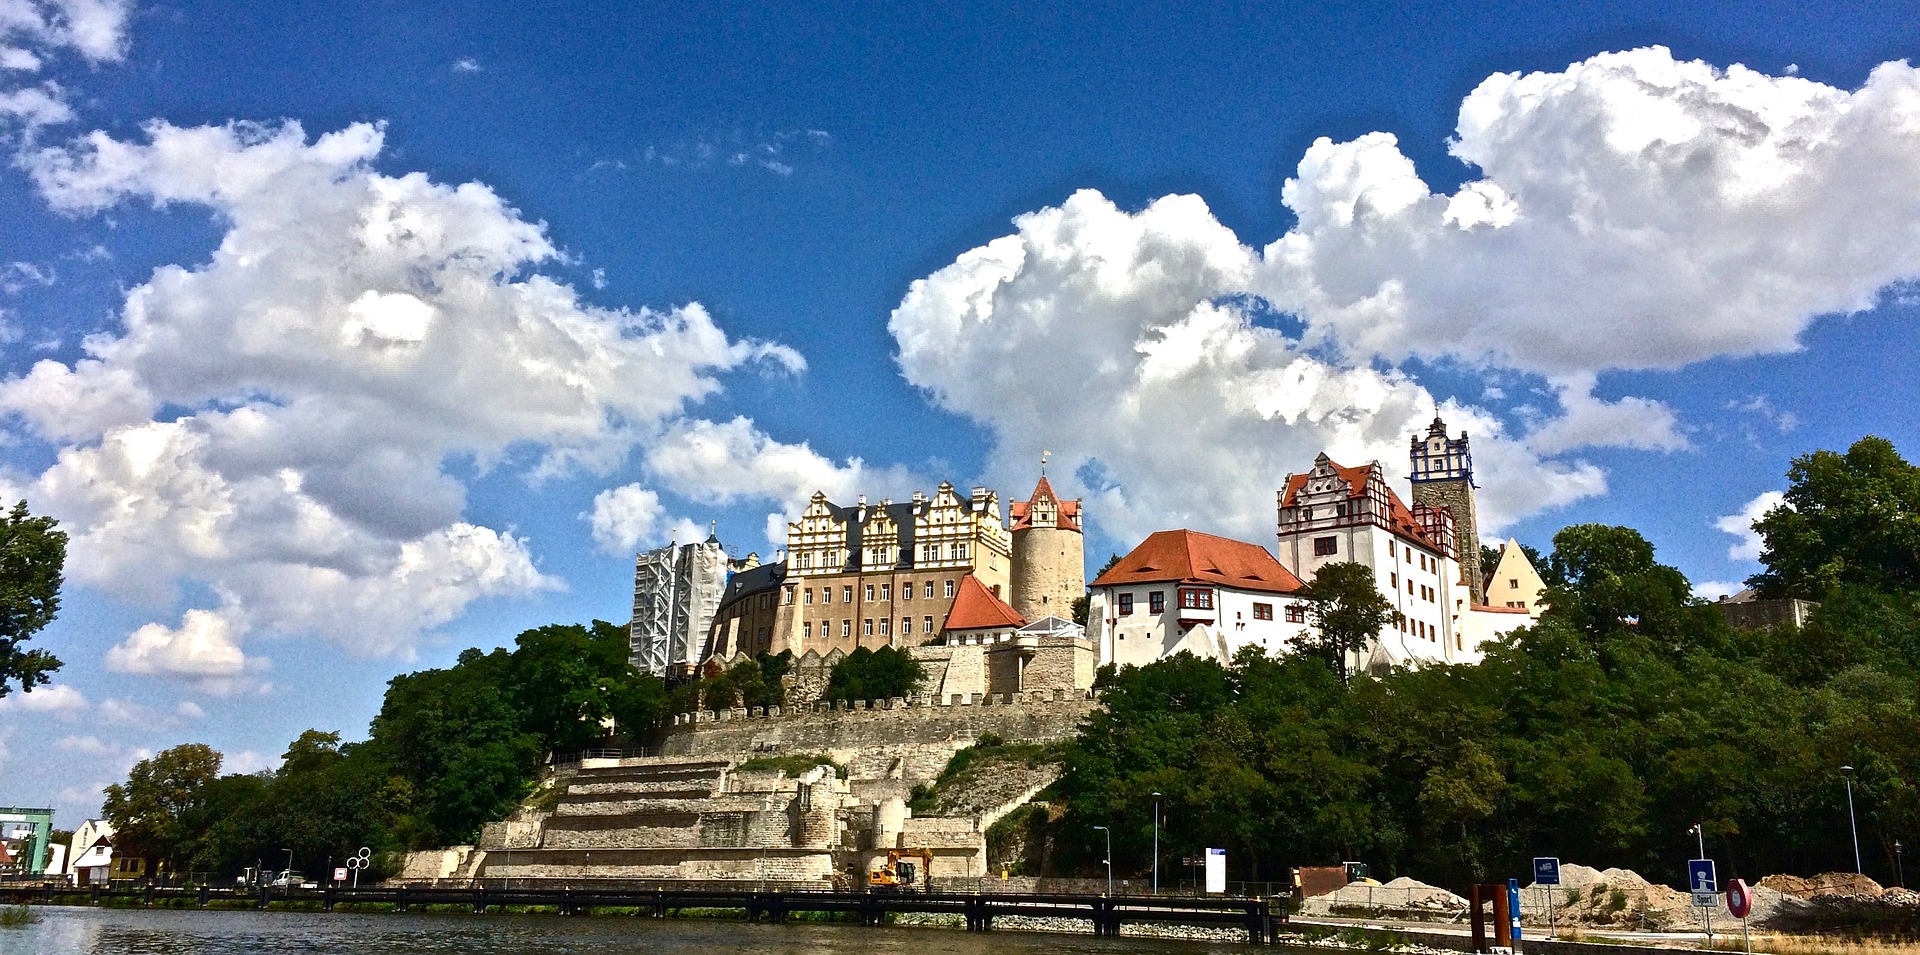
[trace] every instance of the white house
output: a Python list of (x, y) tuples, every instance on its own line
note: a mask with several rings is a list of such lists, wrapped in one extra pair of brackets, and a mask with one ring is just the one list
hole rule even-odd
[(1168, 530), (1151, 535), (1090, 584), (1089, 633), (1094, 636), (1100, 665), (1141, 666), (1183, 651), (1225, 663), (1244, 646), (1255, 645), (1276, 656), (1307, 629), (1304, 605), (1295, 595), (1303, 586), (1301, 580), (1258, 545), (1188, 530)]
[(1322, 453), (1309, 473), (1290, 475), (1279, 495), (1278, 544), (1279, 562), (1301, 579), (1311, 580), (1321, 566), (1335, 562), (1356, 562), (1368, 566), (1398, 617), (1382, 633), (1366, 659), (1351, 661), (1357, 666), (1405, 665), (1420, 662), (1473, 662), (1479, 659), (1478, 645), (1455, 627), (1456, 589), (1465, 588), (1456, 558), (1452, 516), (1445, 509), (1418, 505), (1410, 509), (1388, 485), (1379, 462), (1357, 467), (1339, 466)]
[(112, 876), (113, 856), (111, 841), (115, 830), (106, 820), (95, 819), (84, 822), (75, 832), (71, 840), (67, 870), (70, 883), (79, 886), (94, 884), (106, 884)]

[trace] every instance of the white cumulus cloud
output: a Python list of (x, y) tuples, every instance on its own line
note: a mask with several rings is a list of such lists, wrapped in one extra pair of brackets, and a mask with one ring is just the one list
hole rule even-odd
[(16, 686), (5, 696), (0, 698), (0, 712), (31, 713), (46, 714), (62, 720), (73, 720), (88, 711), (90, 703), (82, 693), (65, 684), (50, 684), (36, 687), (29, 691), (23, 691)]
[(1716, 528), (1739, 539), (1728, 548), (1728, 559), (1736, 561), (1759, 561), (1764, 548), (1764, 542), (1753, 526), (1756, 521), (1765, 516), (1767, 512), (1785, 503), (1784, 491), (1767, 491), (1750, 500), (1738, 513), (1718, 517), (1713, 523)]
[(1920, 274), (1920, 72), (1903, 62), (1883, 64), (1858, 91), (1674, 58), (1666, 48), (1652, 47), (1595, 56), (1558, 72), (1495, 74), (1464, 99), (1450, 151), (1482, 176), (1450, 196), (1431, 191), (1389, 133), (1312, 144), (1284, 189), (1285, 202), (1300, 218), (1297, 227), (1268, 248), (1263, 286), (1281, 306), (1299, 312), (1317, 336), (1390, 361), (1412, 356), (1447, 357), (1561, 376), (1615, 369), (1674, 369), (1705, 358), (1789, 351), (1817, 315), (1870, 309), (1888, 283)]
[(1441, 403), (1400, 372), (1331, 362), (1260, 319), (1260, 304), (1249, 297), (1260, 262), (1195, 196), (1168, 196), (1131, 215), (1093, 191), (1081, 191), (1060, 206), (1021, 216), (1015, 234), (962, 254), (955, 263), (914, 284), (890, 320), (905, 375), (942, 406), (988, 425), (994, 436), (991, 469), (1005, 487), (1029, 481), (1042, 450), (1054, 450), (1060, 491), (1089, 495), (1095, 522), (1123, 541), (1157, 529), (1187, 524), (1257, 540), (1273, 533), (1275, 489), (1290, 471), (1306, 470), (1322, 449), (1343, 463), (1404, 462), (1409, 434), (1424, 430), (1438, 410), (1453, 429), (1472, 432), (1487, 493), (1483, 514), (1488, 527), (1604, 489), (1604, 478), (1591, 466), (1547, 463), (1505, 435), (1498, 421), (1475, 409)]
[(227, 231), (204, 265), (161, 267), (127, 294), (117, 331), (88, 339), (85, 357), (69, 364), (46, 360), (0, 386), (0, 409), (58, 450), (53, 463), (22, 490), (72, 534), (69, 568), (74, 581), (160, 606), (174, 602), (190, 583), (218, 596), (218, 606), (188, 606), (178, 625), (148, 624), (113, 649), (114, 667), (231, 691), (246, 687), (264, 661), (246, 647), (258, 635), (321, 634), (359, 653), (409, 655), (418, 635), (458, 616), (475, 599), (556, 588), (519, 536), (462, 520), (466, 486), (444, 469), (451, 459), (524, 470), (529, 478), (609, 469), (683, 419), (689, 405), (720, 390), (719, 375), (751, 364), (798, 372), (805, 361), (783, 345), (731, 339), (697, 303), (663, 311), (594, 308), (570, 287), (532, 270), (561, 258), (543, 231), (482, 184), (444, 185), (417, 173), (390, 177), (375, 170), (383, 129), (361, 123), (311, 140), (297, 123), (182, 128), (155, 121), (135, 140), (98, 133), (31, 153), (24, 163), (54, 208), (86, 216), (129, 202), (204, 207)]

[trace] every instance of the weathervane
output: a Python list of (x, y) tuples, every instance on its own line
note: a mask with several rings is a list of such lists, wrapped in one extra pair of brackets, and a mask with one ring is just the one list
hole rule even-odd
[(1046, 474), (1046, 469), (1048, 458), (1052, 452), (1049, 450), (1043, 450), (1040, 464), (1041, 476), (1044, 478)]

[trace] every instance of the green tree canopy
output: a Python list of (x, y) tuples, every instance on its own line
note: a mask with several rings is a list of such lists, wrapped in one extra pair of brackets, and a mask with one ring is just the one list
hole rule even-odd
[(916, 693), (927, 677), (924, 667), (905, 650), (889, 647), (872, 650), (860, 646), (836, 664), (830, 675), (825, 695), (828, 700), (860, 701), (910, 696)]
[(146, 857), (150, 863), (175, 863), (187, 859), (194, 841), (206, 827), (205, 811), (210, 786), (218, 776), (223, 756), (205, 744), (188, 743), (168, 749), (134, 764), (126, 783), (106, 786), (102, 812), (115, 829), (116, 847), (124, 852)]
[(1854, 443), (1844, 454), (1823, 450), (1795, 458), (1789, 470), (1785, 500), (1753, 524), (1763, 541), (1762, 562), (1767, 568), (1747, 581), (1765, 596), (1823, 600), (1845, 584), (1886, 592), (1912, 593), (1920, 589), (1920, 468), (1906, 462), (1886, 439), (1867, 435)]
[(1347, 662), (1351, 654), (1361, 653), (1383, 628), (1397, 618), (1393, 607), (1380, 592), (1371, 567), (1355, 562), (1335, 562), (1321, 566), (1310, 583), (1299, 595), (1309, 602), (1307, 611), (1312, 630), (1303, 643), (1303, 650), (1321, 659), (1346, 682), (1348, 677)]
[(52, 673), (61, 668), (61, 661), (45, 650), (27, 650), (21, 646), (51, 622), (58, 613), (67, 537), (52, 518), (31, 516), (23, 499), (0, 522), (0, 699), (6, 696), (15, 682), (24, 693), (48, 682)]

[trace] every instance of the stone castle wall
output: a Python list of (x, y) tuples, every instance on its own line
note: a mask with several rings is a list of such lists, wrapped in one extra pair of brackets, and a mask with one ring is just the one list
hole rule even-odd
[[(910, 759), (914, 765), (898, 770), (904, 777), (933, 778), (951, 755), (989, 732), (1009, 741), (1047, 741), (1072, 737), (1080, 722), (1098, 705), (1092, 692), (1057, 690), (1024, 694), (976, 694), (958, 699), (937, 700), (930, 695), (867, 702), (858, 708), (820, 704), (798, 709), (747, 712), (743, 709), (678, 715), (661, 743), (664, 755), (750, 758), (755, 755), (824, 754), (844, 764), (855, 759)], [(925, 772), (926, 761), (937, 758), (938, 764)]]

